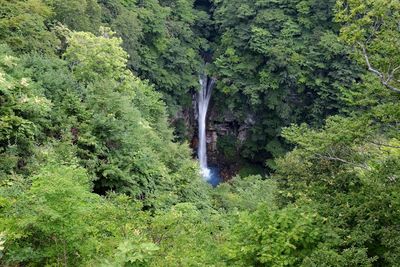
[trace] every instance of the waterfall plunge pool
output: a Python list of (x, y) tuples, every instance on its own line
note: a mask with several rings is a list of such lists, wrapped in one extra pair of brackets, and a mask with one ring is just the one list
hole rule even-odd
[(216, 166), (209, 166), (208, 169), (209, 170), (208, 174), (204, 176), (204, 179), (210, 184), (214, 187), (218, 186), (222, 181), (221, 177), (220, 176), (220, 169)]

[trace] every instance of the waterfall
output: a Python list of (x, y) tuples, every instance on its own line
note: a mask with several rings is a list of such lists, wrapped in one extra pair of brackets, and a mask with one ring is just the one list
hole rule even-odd
[(205, 180), (210, 180), (210, 169), (208, 168), (207, 157), (206, 132), (206, 117), (213, 87), (215, 86), (216, 80), (215, 78), (209, 78), (206, 74), (202, 74), (199, 78), (200, 85), (201, 87), (198, 93), (198, 100), (197, 98), (198, 106), (198, 119), (199, 131), (198, 129), (199, 138), (198, 157), (200, 164), (201, 169), (201, 173)]

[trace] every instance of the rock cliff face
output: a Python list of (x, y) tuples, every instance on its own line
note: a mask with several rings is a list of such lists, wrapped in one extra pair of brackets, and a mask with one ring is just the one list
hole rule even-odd
[[(228, 180), (238, 173), (240, 166), (239, 161), (234, 159), (235, 156), (239, 157), (239, 152), (243, 143), (244, 143), (254, 122), (250, 115), (244, 122), (238, 122), (233, 115), (233, 114), (228, 111), (221, 112), (212, 101), (207, 115), (206, 134), (208, 161), (210, 165), (218, 166), (221, 171), (221, 176), (224, 180)], [(191, 108), (187, 108), (178, 114), (174, 121), (181, 121), (185, 126), (185, 139), (190, 140), (190, 146), (193, 150), (193, 156), (196, 157), (199, 142), (198, 137), (198, 129), (197, 120), (198, 116), (196, 98), (194, 93), (194, 95)], [(233, 156), (228, 158), (224, 150), (224, 144), (221, 140), (229, 138), (234, 145), (232, 153), (237, 155), (230, 155)]]

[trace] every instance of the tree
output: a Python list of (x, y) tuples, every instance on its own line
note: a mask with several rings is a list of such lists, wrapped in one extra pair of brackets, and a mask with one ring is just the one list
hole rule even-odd
[(78, 31), (97, 32), (101, 24), (101, 8), (97, 1), (93, 0), (86, 0), (80, 1), (74, 0), (66, 2), (61, 0), (44, 0), (49, 6), (53, 11), (52, 18), (65, 25), (71, 29)]
[(324, 128), (319, 130), (311, 129), (305, 125), (288, 128), (283, 133), (287, 139), (296, 144), (297, 148), (278, 161), (277, 176), (281, 190), (281, 200), (285, 203), (296, 203), (300, 206), (310, 205), (322, 216), (323, 216), (339, 238), (333, 245), (336, 256), (323, 259), (318, 256), (312, 261), (319, 266), (323, 262), (329, 266), (342, 264), (338, 266), (358, 265), (367, 266), (395, 266), (399, 256), (396, 241), (392, 242), (387, 239), (389, 234), (392, 240), (399, 240), (399, 233), (394, 227), (400, 219), (396, 211), (398, 204), (398, 199), (394, 195), (399, 186), (397, 179), (398, 174), (399, 140), (379, 124), (391, 124), (382, 111), (387, 110), (382, 107), (376, 108), (379, 113), (373, 110), (347, 118), (339, 117), (333, 117), (328, 119)]
[(341, 38), (347, 43), (356, 48), (356, 58), (366, 66), (370, 72), (377, 76), (385, 87), (395, 92), (400, 93), (399, 85), (400, 55), (397, 48), (399, 44), (400, 36), (399, 30), (400, 10), (400, 2), (391, 0), (367, 1), (339, 0), (337, 4), (336, 20), (344, 25), (341, 30)]
[(15, 0), (11, 1), (3, 0), (0, 3), (0, 41), (9, 45), (14, 51), (23, 52), (28, 52), (35, 51), (47, 54), (53, 54), (59, 45), (59, 42), (54, 33), (48, 30), (49, 28), (48, 22), (52, 14), (52, 10), (40, 0), (33, 0), (23, 1)]
[(204, 40), (195, 34), (193, 30), (198, 15), (193, 8), (194, 0), (170, 1), (159, 1), (155, 0), (134, 2), (135, 1), (119, 1), (103, 2), (104, 11), (107, 15), (106, 17), (113, 29), (124, 41), (123, 46), (130, 55), (129, 66), (140, 78), (149, 80), (163, 94), (163, 98), (167, 103), (170, 114), (175, 115), (183, 107), (191, 106), (191, 97), (190, 92), (198, 87), (198, 74), (201, 66), (200, 47), (204, 44)]
[[(0, 217), (3, 222), (0, 229), (5, 236), (4, 249), (4, 258), (0, 260), (1, 264), (28, 264), (32, 266), (55, 265), (64, 266), (79, 265), (98, 265), (111, 262), (105, 259), (111, 259), (115, 256), (115, 263), (121, 262), (120, 266), (126, 263), (139, 263), (149, 259), (156, 246), (147, 239), (143, 230), (147, 215), (140, 211), (141, 205), (122, 195), (114, 195), (104, 198), (90, 192), (91, 185), (89, 177), (84, 169), (71, 162), (63, 162), (64, 158), (52, 151), (37, 175), (31, 177), (31, 185), (25, 186), (23, 191), (15, 192), (15, 185), (11, 186), (11, 181), (6, 185), (0, 186), (0, 191), (3, 195), (0, 199)], [(124, 250), (132, 245), (129, 251)]]
[(297, 207), (290, 207), (277, 211), (272, 210), (264, 205), (262, 205), (253, 213), (249, 214), (245, 212), (239, 215), (236, 222), (228, 232), (226, 246), (223, 251), (230, 266), (298, 266), (318, 248), (318, 244), (323, 240), (324, 235), (329, 235), (323, 227), (321, 218), (316, 214), (309, 211), (302, 210)]
[(315, 125), (320, 125), (325, 117), (342, 112), (346, 104), (342, 98), (342, 88), (349, 88), (358, 77), (359, 69), (349, 58), (349, 49), (337, 40), (338, 29), (333, 20), (334, 1), (295, 1), (228, 1), (213, 1), (215, 6), (214, 17), (220, 37), (215, 46), (215, 68), (213, 73), (218, 77), (219, 96), (216, 97), (217, 107), (225, 107), (233, 113), (240, 125), (250, 118), (254, 122), (240, 154), (253, 161), (281, 156), (288, 148), (280, 136), (281, 128), (294, 123), (306, 122)]
[(15, 172), (21, 172), (27, 163), (27, 159), (32, 153), (34, 144), (44, 127), (46, 118), (52, 106), (51, 102), (40, 93), (40, 90), (34, 82), (32, 82), (30, 77), (23, 75), (19, 70), (20, 58), (14, 57), (8, 46), (0, 45), (0, 144), (0, 153), (1, 157), (0, 164), (0, 176), (4, 176)]
[(150, 208), (160, 205), (170, 205), (191, 197), (191, 191), (201, 195), (205, 188), (200, 182), (198, 169), (190, 158), (190, 153), (186, 146), (173, 143), (173, 137), (172, 132), (168, 127), (165, 105), (160, 101), (160, 94), (156, 93), (151, 87), (134, 76), (126, 69), (127, 55), (120, 46), (121, 39), (114, 37), (112, 32), (103, 29), (103, 35), (98, 37), (92, 34), (80, 32), (73, 33), (69, 40), (69, 46), (64, 55), (73, 72), (76, 79), (85, 85), (85, 96), (84, 101), (90, 115), (88, 129), (76, 129), (80, 133), (76, 141), (80, 151), (83, 162), (97, 179), (95, 188), (96, 192), (103, 193), (109, 190), (114, 190), (130, 194), (145, 201)]
[(6, 200), (2, 207), (2, 231), (5, 231), (7, 240), (5, 254), (7, 263), (22, 262), (33, 264), (37, 266), (48, 264), (59, 264), (65, 266), (72, 264), (77, 264), (96, 251), (96, 241), (94, 237), (95, 229), (90, 219), (91, 215), (100, 201), (99, 196), (89, 193), (89, 180), (83, 169), (71, 167), (58, 167), (54, 165), (42, 169), (40, 173), (32, 178), (32, 185), (26, 193)]

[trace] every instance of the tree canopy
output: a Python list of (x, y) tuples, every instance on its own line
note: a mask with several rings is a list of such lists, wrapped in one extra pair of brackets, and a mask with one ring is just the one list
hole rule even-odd
[[(71, 1), (49, 0), (0, 0), (0, 266), (352, 266), (398, 266), (400, 259), (400, 140), (399, 136), (400, 4), (394, 0), (292, 0), (175, 0), (99, 0)], [(195, 119), (193, 99), (197, 93), (199, 74), (211, 76), (218, 81), (212, 97), (212, 118), (223, 121), (227, 134), (217, 137), (217, 155), (241, 171), (214, 188), (203, 180), (185, 134), (197, 127), (187, 123)], [(246, 126), (248, 132), (242, 139), (228, 131)], [(178, 119), (186, 121), (178, 126)]]

